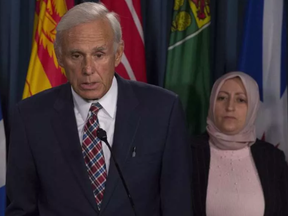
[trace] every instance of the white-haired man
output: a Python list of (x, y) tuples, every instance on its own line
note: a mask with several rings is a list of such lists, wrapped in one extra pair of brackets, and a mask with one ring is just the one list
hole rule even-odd
[[(163, 89), (146, 84), (125, 80), (115, 73), (115, 67), (120, 63), (124, 48), (121, 36), (121, 27), (114, 13), (109, 12), (103, 5), (95, 3), (84, 3), (74, 7), (65, 14), (57, 27), (55, 49), (59, 64), (64, 68), (69, 82), (36, 95), (19, 103), (16, 108), (11, 131), (11, 139), (8, 160), (7, 185), (7, 193), (11, 203), (7, 208), (6, 215), (26, 215), (89, 216), (93, 215), (118, 216), (191, 216), (191, 186), (190, 153), (182, 110), (177, 96)], [(109, 144), (113, 146), (113, 152), (122, 172), (134, 205), (131, 204), (113, 160), (110, 161), (111, 153), (97, 133), (100, 127), (106, 131)]]

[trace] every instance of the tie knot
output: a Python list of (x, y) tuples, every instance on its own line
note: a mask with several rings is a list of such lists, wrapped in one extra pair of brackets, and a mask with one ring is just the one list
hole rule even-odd
[(98, 111), (102, 108), (101, 104), (97, 102), (98, 103), (92, 103), (90, 109), (91, 112), (95, 115), (97, 115)]

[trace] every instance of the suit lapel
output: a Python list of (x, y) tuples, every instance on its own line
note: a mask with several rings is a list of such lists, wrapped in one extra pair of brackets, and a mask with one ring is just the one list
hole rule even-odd
[(269, 179), (270, 179), (272, 175), (269, 172), (269, 166), (267, 158), (268, 158), (265, 154), (265, 149), (256, 139), (256, 143), (255, 144), (251, 146), (251, 151), (254, 161), (260, 180), (262, 187), (265, 203), (265, 210), (264, 215), (268, 215), (268, 212), (270, 212), (270, 207), (272, 207), (268, 204), (271, 203), (269, 200), (271, 196), (270, 193)]
[(76, 125), (77, 125), (73, 108), (74, 106), (72, 97), (71, 88), (69, 84), (65, 84), (62, 89), (59, 95), (58, 99), (55, 103), (54, 108), (55, 108), (52, 121), (53, 127), (55, 129), (55, 133), (63, 154), (71, 169), (74, 174), (76, 179), (83, 191), (87, 199), (94, 208), (96, 212), (99, 212), (94, 197), (91, 186), (90, 180), (89, 180), (82, 154), (82, 150), (79, 141), (78, 131)]
[[(206, 206), (207, 192), (209, 177), (210, 166), (211, 154), (208, 138), (207, 137), (207, 142), (205, 146), (200, 153), (203, 158), (203, 162), (204, 167), (203, 174), (202, 178), (203, 178), (204, 187), (200, 189), (203, 191), (203, 192), (204, 193), (200, 194), (202, 202), (204, 205), (203, 214), (206, 210)], [(201, 172), (201, 170), (198, 171)]]
[[(124, 167), (125, 161), (132, 152), (132, 147), (133, 141), (137, 131), (138, 126), (140, 122), (140, 116), (138, 110), (136, 109), (139, 103), (134, 93), (132, 88), (128, 82), (120, 77), (116, 74), (117, 81), (118, 85), (118, 91), (117, 108), (114, 134), (112, 150), (119, 165), (125, 180)], [(122, 184), (114, 162), (111, 157), (111, 159), (108, 177), (106, 184), (104, 198), (102, 203), (101, 212), (104, 212), (105, 209), (117, 184)], [(128, 187), (129, 190), (129, 184)]]
[(197, 215), (202, 216), (206, 215), (206, 205), (207, 191), (209, 175), (210, 164), (210, 160), (211, 154), (210, 155), (209, 137), (207, 133), (207, 132), (203, 134), (196, 137), (198, 138), (196, 138), (192, 139), (192, 144), (193, 162), (192, 166), (193, 174), (193, 184), (194, 192), (192, 192), (196, 195), (193, 197), (193, 206), (195, 209), (195, 213), (197, 213)]

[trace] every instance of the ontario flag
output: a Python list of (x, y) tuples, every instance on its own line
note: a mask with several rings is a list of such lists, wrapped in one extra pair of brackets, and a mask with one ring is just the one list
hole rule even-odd
[(117, 73), (123, 77), (127, 79), (145, 82), (147, 81), (146, 74), (145, 57), (144, 40), (142, 24), (141, 7), (140, 0), (104, 0), (100, 1), (110, 10), (118, 14), (119, 16), (122, 29), (122, 33), (125, 47), (121, 62), (116, 69)]
[(260, 110), (257, 121), (257, 132), (258, 138), (261, 138), (273, 144), (283, 150), (288, 158), (288, 130), (287, 123), (288, 119), (287, 112), (287, 81), (286, 77), (287, 73), (287, 58), (286, 51), (287, 47), (286, 40), (286, 13), (284, 5), (284, 0), (250, 0), (247, 8), (245, 32), (243, 43), (243, 48), (240, 60), (240, 70), (251, 75), (257, 82), (259, 86), (261, 102)]
[(36, 0), (35, 14), (34, 21), (34, 36), (31, 55), (30, 60), (28, 72), (26, 79), (23, 95), (23, 99), (33, 95), (44, 90), (67, 82), (65, 74), (64, 69), (60, 67), (57, 61), (55, 53), (53, 44), (55, 39), (56, 33), (56, 27), (61, 18), (68, 10), (74, 6), (74, 0)]

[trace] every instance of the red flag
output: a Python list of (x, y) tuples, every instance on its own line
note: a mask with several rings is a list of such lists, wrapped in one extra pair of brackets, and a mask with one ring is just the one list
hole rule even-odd
[(118, 14), (119, 16), (122, 29), (124, 43), (125, 47), (121, 62), (116, 69), (117, 73), (123, 77), (127, 79), (135, 80), (145, 82), (147, 81), (146, 74), (145, 58), (144, 39), (142, 24), (141, 7), (140, 0), (103, 0), (101, 1), (109, 10)]

